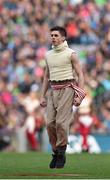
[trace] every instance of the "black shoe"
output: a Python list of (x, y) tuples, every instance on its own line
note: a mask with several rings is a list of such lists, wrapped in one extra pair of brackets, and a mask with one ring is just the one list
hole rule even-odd
[(64, 152), (59, 152), (57, 156), (56, 167), (57, 168), (63, 168), (66, 162), (66, 156)]
[(52, 159), (50, 163), (49, 167), (52, 169), (56, 167), (57, 155), (57, 153), (53, 154), (52, 155)]

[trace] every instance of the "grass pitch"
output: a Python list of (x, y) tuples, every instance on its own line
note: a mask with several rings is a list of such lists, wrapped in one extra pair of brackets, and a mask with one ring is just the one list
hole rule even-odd
[(84, 153), (80, 154), (70, 154), (72, 155), (67, 154), (67, 162), (64, 168), (62, 169), (49, 169), (48, 165), (51, 159), (51, 154), (46, 153), (30, 152), (28, 153), (21, 153), (23, 154), (17, 153), (0, 153), (0, 179), (103, 179), (107, 178), (110, 179), (110, 154), (88, 154)]

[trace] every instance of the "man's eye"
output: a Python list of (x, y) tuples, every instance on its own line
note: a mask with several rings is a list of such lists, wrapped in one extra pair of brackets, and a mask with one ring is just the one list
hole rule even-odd
[(58, 37), (58, 35), (56, 34), (53, 35), (52, 33), (51, 37)]

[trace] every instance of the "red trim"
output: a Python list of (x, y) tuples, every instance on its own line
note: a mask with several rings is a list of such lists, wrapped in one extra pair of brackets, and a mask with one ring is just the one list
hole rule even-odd
[(83, 90), (79, 87), (72, 83), (67, 83), (65, 84), (56, 84), (58, 85), (54, 84), (56, 85), (51, 85), (51, 88), (54, 90), (60, 90), (60, 89), (69, 87), (73, 88), (76, 94), (82, 99), (84, 99), (84, 98), (86, 95), (85, 91)]

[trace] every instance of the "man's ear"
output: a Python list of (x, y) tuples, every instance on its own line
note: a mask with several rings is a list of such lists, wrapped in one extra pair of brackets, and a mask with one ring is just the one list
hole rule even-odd
[(63, 41), (65, 41), (65, 36), (62, 37)]

